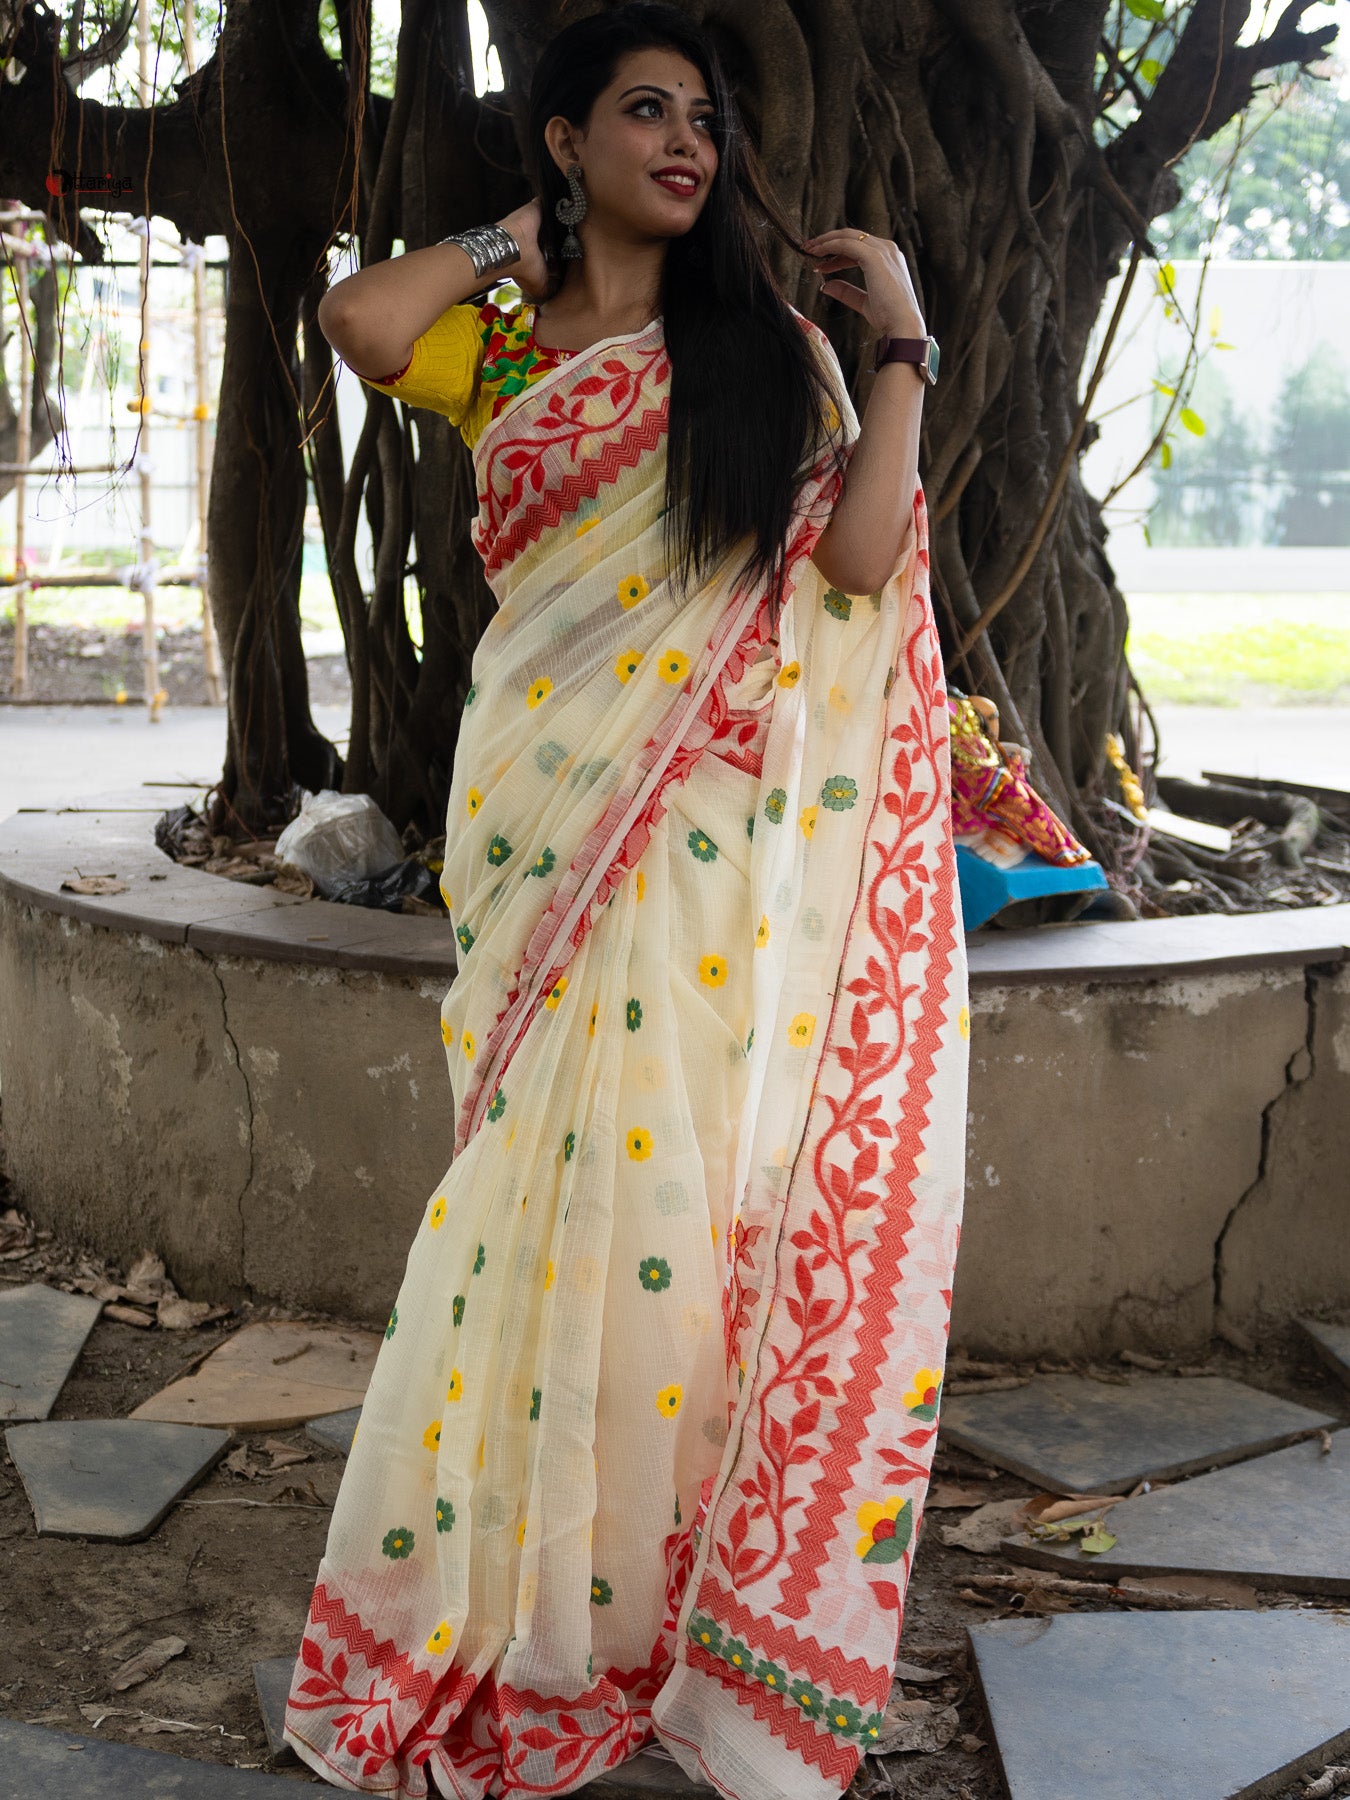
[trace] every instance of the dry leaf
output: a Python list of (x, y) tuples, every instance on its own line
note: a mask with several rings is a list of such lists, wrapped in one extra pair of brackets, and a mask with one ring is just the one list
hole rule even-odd
[(940, 1670), (932, 1670), (901, 1660), (896, 1661), (893, 1672), (895, 1679), (921, 1685), (939, 1682), (947, 1678), (946, 1673)]
[(282, 1488), (276, 1495), (272, 1496), (272, 1503), (280, 1503), (287, 1502), (298, 1505), (321, 1507), (328, 1505), (318, 1493), (311, 1480), (305, 1484), (304, 1489), (294, 1483)]
[(1028, 1501), (1025, 1508), (1029, 1521), (1049, 1525), (1063, 1519), (1070, 1519), (1090, 1513), (1095, 1515), (1120, 1502), (1126, 1496), (1114, 1495), (1073, 1494), (1066, 1496), (1041, 1494)]
[(213, 1314), (212, 1304), (204, 1301), (188, 1300), (175, 1296), (165, 1296), (160, 1297), (157, 1306), (157, 1317), (160, 1327), (168, 1329), (192, 1329), (207, 1321)]
[(134, 1307), (115, 1304), (106, 1304), (101, 1317), (143, 1328), (152, 1327), (155, 1322), (154, 1315)]
[(970, 1508), (984, 1504), (987, 1496), (982, 1490), (971, 1487), (963, 1487), (953, 1482), (936, 1482), (929, 1487), (925, 1501), (925, 1510), (934, 1510)]
[(144, 1250), (128, 1272), (124, 1290), (127, 1298), (142, 1304), (154, 1304), (164, 1295), (174, 1296), (176, 1292), (172, 1282), (167, 1279), (163, 1259), (152, 1251)]
[(224, 1458), (221, 1466), (232, 1474), (252, 1480), (261, 1472), (250, 1460), (250, 1447), (245, 1443), (241, 1443)]
[(187, 1649), (187, 1641), (175, 1636), (166, 1636), (150, 1643), (116, 1671), (108, 1684), (115, 1691), (122, 1691), (147, 1679), (159, 1671), (168, 1661), (181, 1654)]
[(61, 889), (84, 895), (106, 895), (128, 891), (128, 883), (113, 874), (95, 876), (80, 876), (64, 879), (61, 884)]
[(898, 1752), (915, 1752), (931, 1754), (941, 1750), (952, 1740), (961, 1725), (955, 1706), (937, 1707), (924, 1699), (890, 1701), (885, 1711), (879, 1737), (869, 1746), (872, 1755), (886, 1755)]
[(1004, 1539), (1015, 1534), (1023, 1522), (1025, 1498), (1015, 1498), (986, 1503), (957, 1523), (939, 1526), (939, 1534), (945, 1544), (982, 1554), (989, 1554), (999, 1550)]
[(272, 1459), (270, 1467), (272, 1471), (310, 1460), (313, 1452), (301, 1447), (287, 1444), (277, 1439), (268, 1439), (261, 1447), (270, 1454)]

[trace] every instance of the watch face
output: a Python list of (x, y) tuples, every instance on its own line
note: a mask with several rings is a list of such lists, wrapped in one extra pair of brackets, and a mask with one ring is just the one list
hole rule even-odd
[(937, 377), (939, 364), (939, 347), (935, 338), (929, 337), (927, 344), (927, 355), (925, 365), (925, 372), (930, 383), (935, 382)]

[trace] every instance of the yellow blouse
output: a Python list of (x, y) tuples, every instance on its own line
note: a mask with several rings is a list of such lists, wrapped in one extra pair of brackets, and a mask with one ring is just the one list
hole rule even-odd
[(471, 449), (490, 421), (534, 380), (576, 354), (536, 344), (533, 337), (534, 307), (522, 299), (503, 308), (490, 301), (480, 305), (467, 303), (449, 307), (415, 342), (405, 368), (379, 378), (357, 374), (363, 382), (412, 406), (440, 412), (454, 423)]

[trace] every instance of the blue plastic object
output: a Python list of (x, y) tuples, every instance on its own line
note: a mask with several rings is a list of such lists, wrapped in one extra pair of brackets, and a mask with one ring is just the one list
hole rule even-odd
[(1054, 865), (1032, 852), (1020, 864), (1005, 868), (990, 862), (959, 842), (955, 848), (964, 927), (967, 932), (980, 928), (1010, 903), (1034, 897), (1110, 887), (1101, 865), (1093, 859), (1069, 868)]

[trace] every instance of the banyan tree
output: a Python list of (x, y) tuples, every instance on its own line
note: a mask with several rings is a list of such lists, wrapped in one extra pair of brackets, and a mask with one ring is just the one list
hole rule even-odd
[[(209, 517), (210, 601), (229, 687), (229, 745), (212, 808), (213, 827), (267, 833), (294, 812), (297, 785), (369, 792), (411, 842), (440, 832), (472, 649), (493, 605), (467, 531), (476, 502), (470, 454), (450, 422), (367, 389), (356, 441), (342, 443), (333, 392), (338, 366), (315, 318), (338, 251), (368, 263), (508, 212), (529, 196), (519, 155), (524, 96), (538, 47), (577, 10), (548, 0), (485, 0), (505, 86), (476, 94), (466, 0), (404, 0), (394, 58), (376, 70), (369, 0), (230, 0), (197, 67), (146, 108), (103, 105), (81, 94), (89, 73), (120, 50), (131, 16), (7, 0), (0, 107), (0, 189), (48, 212), (48, 231), (98, 263), (97, 200), (47, 191), (53, 167), (128, 177), (134, 210), (168, 220), (190, 241), (221, 233), (230, 256), (226, 334)], [(899, 243), (942, 355), (940, 383), (926, 395), (919, 470), (930, 514), (933, 596), (951, 683), (997, 703), (1002, 735), (1031, 748), (1034, 784), (1120, 886), (1140, 898), (1152, 872), (1122, 814), (1118, 749), (1150, 797), (1156, 733), (1124, 653), (1127, 620), (1100, 508), (1081, 478), (1080, 457), (1093, 437), (1093, 375), (1111, 324), (1100, 316), (1113, 276), (1156, 281), (1167, 248), (1150, 234), (1180, 197), (1179, 160), (1249, 107), (1265, 73), (1316, 69), (1335, 27), (1302, 28), (1314, 0), (1292, 0), (1258, 31), (1245, 0), (687, 0), (715, 39), (779, 198), (807, 235), (848, 223)], [(317, 502), (353, 686), (350, 739), (342, 757), (311, 719), (298, 608), (307, 475)], [(870, 329), (855, 311), (816, 295), (801, 259), (768, 235), (787, 297), (831, 333), (861, 414), (869, 381)], [(363, 510), (374, 546), (373, 574), (357, 567), (357, 526)], [(162, 10), (161, 63), (173, 64), (175, 13)], [(421, 607), (420, 648), (407, 624), (410, 579)]]

